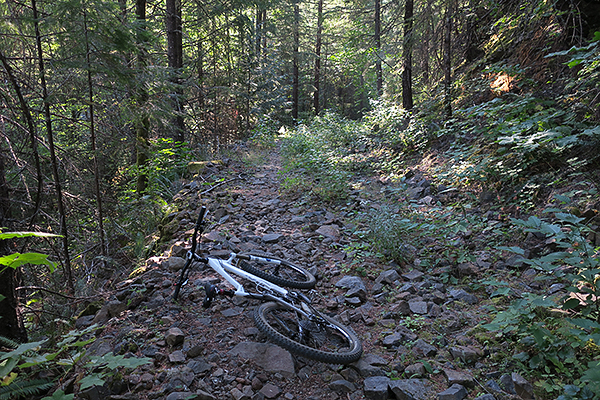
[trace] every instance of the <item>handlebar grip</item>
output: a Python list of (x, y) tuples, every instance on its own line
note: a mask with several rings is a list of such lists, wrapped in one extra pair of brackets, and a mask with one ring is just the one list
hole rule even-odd
[(203, 220), (207, 212), (207, 208), (204, 206), (202, 206), (197, 219), (194, 231), (192, 237), (191, 252), (195, 254), (197, 243), (197, 236), (203, 222)]
[(196, 226), (199, 227), (202, 223), (207, 211), (207, 210), (206, 206), (202, 206), (197, 219)]

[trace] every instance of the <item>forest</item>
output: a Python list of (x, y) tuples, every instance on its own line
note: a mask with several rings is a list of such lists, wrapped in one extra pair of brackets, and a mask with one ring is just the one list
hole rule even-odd
[[(356, 258), (354, 273), (378, 276), (361, 264), (371, 258), (403, 268), (414, 265), (426, 271), (481, 261), (476, 255), (486, 251), (492, 264), (513, 254), (524, 259), (526, 267), (501, 278), (491, 272), (480, 276), (443, 274), (444, 281), (478, 290), (491, 299), (487, 317), (473, 334), (491, 347), (515, 343), (519, 350), (504, 357), (535, 385), (535, 398), (598, 399), (600, 391), (600, 197), (600, 2), (596, 0), (222, 0), (134, 0), (2, 0), (0, 10), (0, 398), (74, 398), (77, 385), (65, 394), (62, 382), (83, 368), (84, 359), (64, 365), (53, 360), (88, 344), (75, 341), (74, 322), (90, 305), (109, 298), (120, 282), (143, 270), (150, 258), (171, 250), (180, 227), (175, 215), (188, 211), (180, 200), (193, 181), (204, 190), (220, 189), (267, 160), (270, 153), (281, 154), (279, 196), (314, 208), (337, 207), (358, 226), (344, 252)], [(555, 279), (562, 285), (562, 298), (526, 292), (515, 283), (528, 271), (534, 271), (541, 281)], [(384, 205), (370, 211), (355, 211), (348, 203), (376, 188)], [(31, 355), (44, 338), (57, 346), (51, 356)], [(112, 368), (135, 368), (141, 365), (121, 358)], [(228, 174), (202, 175), (207, 168), (226, 169)]]

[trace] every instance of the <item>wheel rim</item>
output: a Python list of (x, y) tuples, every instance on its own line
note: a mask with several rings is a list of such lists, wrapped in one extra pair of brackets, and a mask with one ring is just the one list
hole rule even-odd
[(268, 309), (264, 314), (267, 324), (281, 335), (307, 348), (307, 350), (316, 353), (323, 353), (335, 356), (345, 356), (350, 354), (354, 351), (352, 341), (348, 338), (347, 334), (338, 327), (321, 318), (320, 321), (312, 321), (305, 319), (298, 321), (295, 311), (281, 306), (276, 305)]
[(240, 260), (239, 266), (243, 269), (271, 282), (281, 285), (295, 288), (308, 289), (314, 287), (316, 280), (308, 271), (289, 262), (269, 255), (257, 254), (250, 254), (270, 260), (276, 261), (275, 263), (263, 262), (259, 260), (246, 261)]

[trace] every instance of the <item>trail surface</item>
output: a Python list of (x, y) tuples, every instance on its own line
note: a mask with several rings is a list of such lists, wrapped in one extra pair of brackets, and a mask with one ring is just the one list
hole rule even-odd
[[(526, 399), (530, 385), (516, 374), (500, 376), (490, 358), (490, 352), (471, 334), (472, 328), (486, 317), (477, 295), (443, 282), (448, 270), (425, 271), (411, 266), (399, 266), (357, 253), (354, 214), (379, 205), (366, 191), (353, 193), (345, 204), (333, 206), (311, 202), (301, 193), (284, 195), (281, 190), (280, 161), (276, 151), (263, 152), (263, 162), (251, 166), (236, 159), (208, 166), (187, 183), (175, 199), (178, 211), (172, 214), (161, 230), (165, 251), (148, 259), (143, 273), (118, 284), (119, 290), (96, 315), (81, 318), (77, 324), (82, 327), (95, 322), (106, 326), (89, 350), (93, 354), (113, 353), (150, 357), (154, 363), (112, 380), (106, 387), (86, 390), (86, 398), (141, 399), (283, 399), (294, 400), (381, 399), (474, 398), (487, 392), (485, 399), (513, 397), (517, 392)], [(320, 308), (335, 314), (362, 338), (365, 354), (358, 363), (344, 367), (327, 365), (297, 357), (268, 342), (253, 325), (252, 314), (257, 302), (218, 298), (210, 309), (202, 309), (204, 280), (220, 281), (214, 272), (195, 268), (177, 304), (170, 298), (185, 256), (197, 211), (202, 204), (210, 210), (208, 227), (202, 237), (201, 249), (213, 255), (225, 256), (232, 251), (265, 251), (306, 266), (318, 276), (318, 284), (313, 296)], [(480, 265), (463, 266), (462, 274), (474, 273), (492, 264), (482, 261)]]

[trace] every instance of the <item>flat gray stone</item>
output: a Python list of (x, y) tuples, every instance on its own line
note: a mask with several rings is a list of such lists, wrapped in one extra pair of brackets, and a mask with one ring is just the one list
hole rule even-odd
[(460, 359), (468, 363), (472, 363), (477, 361), (482, 355), (481, 351), (475, 348), (467, 346), (454, 346), (449, 349), (450, 353), (454, 359)]
[(464, 399), (467, 395), (467, 391), (463, 386), (458, 384), (451, 385), (451, 387), (440, 393), (438, 393), (438, 400), (460, 400)]
[(221, 232), (217, 231), (212, 231), (202, 235), (203, 237), (209, 241), (214, 242), (224, 242), (226, 241), (226, 237), (221, 234)]
[(177, 271), (181, 270), (186, 262), (184, 258), (176, 256), (170, 256), (168, 260), (168, 266), (169, 270), (173, 271)]
[[(362, 301), (360, 297), (347, 297), (345, 300), (348, 305), (354, 306), (358, 306), (362, 304)], [(350, 296), (350, 294), (347, 295)]]
[(510, 256), (509, 258), (505, 260), (506, 265), (509, 267), (516, 268), (522, 268), (526, 260), (526, 258), (521, 255), (517, 254), (514, 255)]
[(195, 374), (204, 374), (211, 371), (212, 367), (213, 366), (209, 363), (203, 358), (200, 358), (195, 360), (191, 360), (187, 365), (188, 368)]
[(514, 386), (516, 394), (520, 397), (525, 400), (533, 399), (535, 398), (532, 384), (530, 383), (524, 378), (520, 374), (512, 372), (511, 376)]
[(191, 358), (195, 358), (201, 356), (204, 350), (204, 347), (201, 345), (197, 344), (190, 347), (187, 351), (187, 356)]
[(474, 378), (470, 373), (448, 369), (444, 369), (443, 371), (447, 378), (449, 384), (453, 385), (454, 384), (459, 384), (463, 386), (470, 387), (475, 387), (475, 382)]
[(346, 380), (341, 379), (343, 380), (337, 380), (332, 382), (328, 385), (330, 389), (336, 392), (343, 393), (351, 393), (355, 391), (356, 390), (356, 386), (352, 383)]
[(400, 277), (400, 276), (396, 270), (392, 269), (391, 270), (387, 270), (382, 272), (375, 281), (377, 283), (391, 284), (401, 278)]
[(420, 356), (430, 357), (435, 357), (438, 351), (436, 347), (426, 342), (422, 339), (418, 339), (415, 343), (412, 348), (413, 353), (414, 353)]
[(324, 225), (318, 228), (315, 232), (318, 234), (337, 242), (340, 238), (341, 237), (340, 235), (339, 226), (334, 224), (330, 224), (332, 225)]
[(75, 327), (78, 329), (83, 329), (92, 325), (95, 317), (94, 315), (86, 315), (88, 316), (83, 316), (78, 318), (75, 322)]
[(496, 398), (491, 394), (485, 394), (478, 397), (474, 399), (476, 400), (496, 400)]
[(270, 233), (272, 234), (267, 234), (263, 235), (262, 240), (263, 242), (268, 243), (277, 243), (281, 239), (282, 235), (277, 233)]
[(172, 363), (182, 363), (185, 361), (186, 357), (184, 353), (180, 350), (177, 350), (170, 354), (169, 355), (169, 361)]
[(243, 308), (239, 307), (233, 307), (235, 308), (230, 308), (221, 311), (221, 314), (226, 317), (232, 317), (240, 315), (243, 311)]
[(408, 272), (401, 276), (410, 281), (416, 281), (421, 280), (424, 275), (424, 273), (417, 270), (412, 270)]
[(227, 353), (231, 355), (236, 355), (242, 358), (253, 360), (259, 366), (268, 372), (277, 372), (288, 378), (295, 377), (295, 368), (293, 359), (290, 353), (278, 346), (268, 343), (241, 342)]
[(503, 390), (498, 384), (498, 383), (493, 380), (490, 380), (485, 383), (485, 388), (490, 390), (493, 392), (498, 393), (502, 393), (503, 391)]
[(385, 376), (374, 376), (372, 377), (367, 377), (364, 381), (364, 386), (363, 390), (366, 399), (371, 400), (388, 400), (388, 387), (391, 380)]
[(336, 287), (341, 288), (352, 290), (366, 290), (366, 288), (361, 278), (360, 277), (352, 276), (343, 276), (335, 285)]
[(500, 385), (501, 389), (511, 394), (516, 394), (514, 383), (512, 379), (511, 375), (505, 374), (500, 377)]
[(418, 379), (402, 379), (398, 380), (394, 380), (390, 381), (389, 386), (397, 399), (410, 400), (426, 400), (431, 397), (433, 390), (431, 385), (426, 380)]
[(405, 371), (406, 376), (413, 378), (425, 377), (425, 376), (427, 372), (425, 367), (423, 363), (419, 362), (417, 362), (406, 367), (404, 373)]
[(179, 328), (175, 327), (171, 328), (170, 328), (165, 336), (166, 341), (168, 345), (172, 346), (176, 346), (183, 343), (185, 338), (185, 336), (183, 332)]
[(392, 348), (401, 345), (404, 341), (404, 337), (401, 333), (395, 332), (383, 338), (382, 342), (383, 346), (390, 348)]
[(103, 356), (108, 353), (113, 351), (112, 342), (110, 339), (102, 338), (93, 342), (90, 346), (87, 351), (88, 355), (97, 356)]
[(357, 298), (362, 302), (366, 301), (367, 295), (366, 289), (363, 285), (363, 287), (356, 287), (350, 288), (346, 294), (347, 297), (350, 298), (356, 297)]
[(409, 301), (408, 303), (410, 311), (415, 314), (423, 315), (427, 314), (428, 308), (428, 303), (424, 301)]
[(280, 388), (270, 383), (268, 383), (264, 385), (260, 391), (266, 398), (274, 398), (278, 396), (281, 392)]
[(201, 390), (196, 391), (198, 392), (173, 392), (169, 394), (166, 398), (166, 400), (217, 400), (212, 394)]
[(449, 296), (455, 299), (456, 300), (462, 301), (468, 304), (476, 304), (479, 302), (478, 298), (474, 295), (467, 292), (463, 289), (455, 289), (449, 291)]
[(366, 377), (374, 377), (381, 376), (385, 375), (385, 371), (380, 367), (388, 365), (387, 361), (383, 358), (379, 356), (372, 354), (367, 354), (362, 357), (354, 364), (361, 376)]

